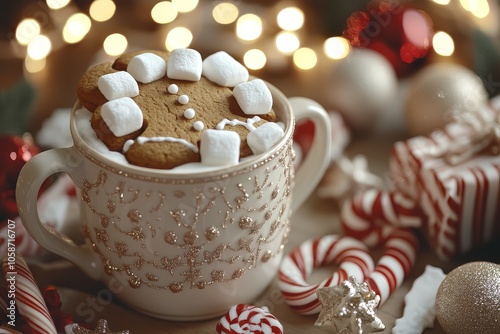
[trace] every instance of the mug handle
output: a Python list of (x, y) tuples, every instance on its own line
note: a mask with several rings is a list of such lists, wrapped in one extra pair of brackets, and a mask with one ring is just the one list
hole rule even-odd
[(318, 103), (311, 99), (303, 97), (291, 97), (289, 99), (296, 122), (305, 119), (310, 119), (314, 124), (315, 128), (313, 144), (305, 159), (299, 167), (295, 177), (295, 181), (292, 210), (297, 209), (308, 198), (320, 181), (324, 174), (330, 163), (331, 127), (329, 116), (323, 107)]
[(100, 279), (102, 273), (102, 269), (99, 263), (97, 255), (87, 245), (79, 246), (65, 236), (59, 234), (54, 230), (43, 224), (40, 220), (37, 208), (37, 199), (39, 190), (44, 181), (51, 175), (60, 172), (64, 172), (68, 174), (75, 183), (79, 186), (82, 178), (77, 177), (83, 173), (83, 164), (80, 156), (74, 147), (53, 149), (40, 153), (31, 158), (24, 166), (19, 175), (16, 188), (16, 198), (19, 214), (24, 226), (33, 239), (37, 242), (44, 248), (69, 260), (79, 267), (89, 276), (94, 279)]

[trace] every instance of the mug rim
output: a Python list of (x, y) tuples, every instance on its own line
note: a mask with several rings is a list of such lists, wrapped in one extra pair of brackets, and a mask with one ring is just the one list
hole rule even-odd
[(294, 131), (295, 123), (292, 107), (286, 96), (276, 87), (268, 82), (263, 80), (268, 87), (273, 97), (273, 109), (277, 115), (279, 120), (285, 124), (285, 129), (283, 137), (278, 142), (265, 152), (257, 155), (252, 155), (234, 165), (204, 171), (194, 172), (186, 172), (167, 169), (161, 169), (146, 167), (130, 164), (125, 165), (108, 158), (102, 153), (98, 151), (87, 143), (82, 137), (77, 129), (75, 119), (75, 112), (83, 107), (77, 99), (71, 111), (70, 124), (70, 130), (73, 141), (73, 146), (83, 155), (95, 164), (114, 173), (130, 178), (138, 179), (146, 181), (161, 182), (161, 180), (179, 180), (179, 183), (196, 183), (195, 180), (202, 179), (222, 179), (239, 174), (244, 174), (255, 169), (271, 160), (289, 145), (286, 144), (292, 141), (292, 135)]

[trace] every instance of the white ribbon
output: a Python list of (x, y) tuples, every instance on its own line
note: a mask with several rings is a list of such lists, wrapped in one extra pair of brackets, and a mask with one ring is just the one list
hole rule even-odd
[(474, 112), (462, 113), (454, 117), (454, 122), (468, 126), (471, 130), (471, 135), (455, 138), (446, 145), (439, 149), (429, 150), (430, 154), (435, 157), (442, 157), (449, 165), (456, 165), (468, 160), (472, 157), (491, 145), (493, 154), (500, 154), (500, 117), (498, 113), (490, 109), (485, 108)]
[(324, 198), (333, 198), (341, 202), (348, 198), (350, 198), (360, 191), (375, 188), (379, 189), (382, 188), (383, 183), (380, 177), (375, 175), (369, 171), (366, 157), (362, 155), (355, 156), (352, 160), (343, 155), (336, 160), (334, 166), (326, 173), (324, 182), (318, 189), (318, 196)]

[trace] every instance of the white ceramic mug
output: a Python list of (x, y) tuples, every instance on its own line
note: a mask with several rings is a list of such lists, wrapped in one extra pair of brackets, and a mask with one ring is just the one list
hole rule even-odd
[[(45, 248), (71, 261), (94, 279), (102, 280), (119, 299), (140, 312), (159, 318), (184, 321), (211, 318), (225, 313), (233, 304), (250, 302), (261, 294), (276, 275), (289, 230), (290, 215), (310, 194), (320, 180), (329, 163), (330, 141), (330, 127), (328, 115), (321, 106), (312, 100), (300, 97), (288, 99), (277, 89), (269, 84), (274, 100), (273, 109), (286, 128), (284, 137), (266, 153), (255, 156), (235, 166), (210, 172), (184, 174), (116, 163), (96, 151), (83, 141), (75, 125), (74, 113), (78, 106), (73, 109), (70, 127), (74, 143), (73, 147), (50, 150), (37, 155), (28, 162), (20, 173), (17, 186), (17, 199), (20, 216), (26, 228), (33, 238)], [(79, 188), (81, 200), (81, 218), (86, 244), (80, 246), (51, 230), (41, 223), (36, 208), (37, 193), (44, 180), (55, 172), (67, 172)], [(310, 118), (315, 123), (315, 137), (313, 146), (297, 173), (294, 172), (292, 141), (295, 120)]]

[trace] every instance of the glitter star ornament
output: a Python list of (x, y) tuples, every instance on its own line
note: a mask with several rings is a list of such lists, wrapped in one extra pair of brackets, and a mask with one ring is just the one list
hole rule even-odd
[(381, 298), (372, 290), (370, 290), (366, 282), (359, 283), (355, 277), (351, 276), (346, 280), (341, 282), (339, 286), (326, 287), (318, 289), (317, 293), (322, 309), (315, 324), (316, 327), (332, 328), (336, 334), (364, 334), (384, 330), (385, 326), (375, 312)]
[(75, 324), (67, 325), (65, 329), (66, 333), (67, 334), (129, 334), (131, 333), (127, 330), (116, 332), (112, 332), (109, 327), (107, 321), (103, 319), (100, 319), (97, 324), (97, 327), (93, 330), (89, 330), (81, 327), (77, 324)]

